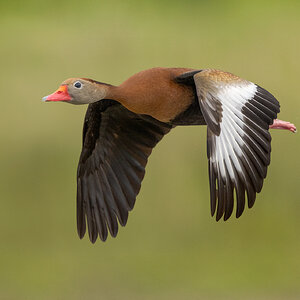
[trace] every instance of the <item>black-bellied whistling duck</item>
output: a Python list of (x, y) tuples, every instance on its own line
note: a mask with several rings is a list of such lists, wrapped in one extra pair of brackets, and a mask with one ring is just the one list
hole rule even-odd
[(199, 70), (184, 68), (154, 68), (137, 73), (118, 86), (111, 85), (85, 78), (71, 78), (64, 81), (56, 92), (43, 98), (44, 101), (60, 101), (76, 104), (89, 104), (84, 122), (83, 133), (83, 146), (79, 162), (77, 176), (77, 228), (80, 239), (85, 235), (87, 222), (90, 240), (94, 243), (98, 235), (102, 241), (106, 240), (109, 231), (114, 238), (118, 231), (118, 220), (123, 227), (126, 223), (129, 211), (133, 209), (145, 172), (145, 167), (152, 150), (165, 134), (178, 125), (207, 125), (207, 150), (209, 173), (211, 208), (211, 213), (218, 220), (223, 216), (226, 221), (232, 214), (234, 203), (234, 190), (236, 195), (236, 217), (240, 217), (244, 209), (246, 191), (249, 209), (253, 206), (256, 196), (261, 190), (270, 160), (271, 144), (270, 128), (286, 129), (295, 132), (296, 128), (293, 124), (275, 119), (280, 110), (278, 101), (266, 90), (253, 83), (226, 72), (210, 69)]

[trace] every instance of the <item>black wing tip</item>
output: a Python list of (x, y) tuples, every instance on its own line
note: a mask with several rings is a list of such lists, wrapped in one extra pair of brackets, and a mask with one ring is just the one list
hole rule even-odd
[(100, 240), (103, 242), (106, 242), (107, 238), (107, 236), (103, 237), (100, 236)]
[[(98, 232), (89, 232), (89, 239), (92, 244), (96, 244), (95, 243), (97, 240), (98, 236), (101, 241), (104, 242), (107, 240), (108, 236), (108, 234), (101, 234), (101, 233), (97, 231)], [(108, 228), (109, 232), (112, 238), (116, 238), (118, 234), (118, 227), (114, 228), (115, 229), (110, 230), (109, 226)], [(77, 233), (79, 238), (82, 239), (84, 238), (86, 232), (85, 228), (84, 230), (78, 229)], [(125, 226), (127, 222), (127, 219), (125, 223), (120, 223), (121, 226)]]
[(253, 199), (249, 199), (248, 197), (248, 208), (250, 209), (254, 206), (256, 198), (256, 197)]
[(243, 213), (243, 211), (238, 211), (237, 209), (236, 213), (236, 217), (237, 219), (241, 217)]
[[(212, 208), (211, 209), (211, 216), (214, 217), (215, 213), (216, 213), (216, 221), (219, 222), (222, 218), (223, 216), (223, 221), (228, 221), (232, 216), (233, 210), (227, 211), (220, 213), (216, 212), (216, 209), (216, 207)], [(240, 207), (242, 208), (237, 208), (236, 210), (235, 217), (238, 219), (242, 216), (245, 210), (245, 206)], [(251, 209), (254, 205), (256, 201), (256, 197), (253, 199), (247, 198), (248, 208)]]
[(226, 214), (224, 214), (224, 216), (223, 220), (226, 221), (231, 218), (229, 217), (232, 215), (226, 216)]
[[(229, 218), (230, 220), (230, 218), (232, 214), (232, 212), (229, 214), (223, 213), (218, 215), (217, 213), (216, 218), (216, 222), (219, 222), (222, 218), (223, 216), (223, 221), (227, 221)], [(213, 213), (212, 216), (213, 218)]]
[(96, 233), (91, 234), (89, 231), (89, 238), (91, 243), (94, 244), (95, 243), (97, 239), (98, 233), (94, 234)]
[(224, 214), (224, 216), (223, 220), (226, 221), (229, 219), (230, 219), (230, 218), (232, 214), (232, 210), (229, 212), (226, 211)]
[(128, 216), (125, 220), (117, 219), (119, 220), (119, 224), (123, 227), (125, 227), (127, 223), (128, 219)]
[(80, 221), (77, 225), (77, 233), (80, 239), (81, 239), (85, 236), (86, 230), (86, 224), (84, 223), (80, 223)]
[(214, 208), (211, 208), (210, 213), (211, 216), (213, 217), (215, 213), (216, 208), (212, 209)]
[(94, 244), (95, 244), (95, 243), (97, 239), (97, 238), (93, 239), (90, 239), (91, 243)]
[(114, 238), (117, 236), (118, 232), (118, 228), (117, 228), (112, 231), (110, 231), (111, 236)]
[(266, 100), (272, 103), (276, 108), (275, 112), (276, 111), (278, 114), (280, 111), (280, 104), (278, 100), (268, 91), (257, 84), (256, 85), (257, 89), (257, 93), (261, 93), (260, 94), (265, 96), (265, 100)]
[(223, 215), (224, 214), (216, 214), (216, 220), (218, 223), (219, 219), (220, 221), (221, 219)]
[(241, 199), (237, 199), (236, 217), (237, 218), (238, 218), (243, 214), (245, 207), (245, 198), (242, 197)]
[(80, 239), (83, 239), (84, 235), (85, 237), (85, 232), (78, 232), (80, 231), (77, 232)]

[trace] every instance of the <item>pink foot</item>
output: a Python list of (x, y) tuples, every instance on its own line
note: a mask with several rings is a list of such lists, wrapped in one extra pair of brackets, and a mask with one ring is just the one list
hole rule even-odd
[(296, 133), (297, 130), (295, 125), (289, 122), (284, 121), (277, 119), (275, 119), (272, 125), (269, 126), (269, 128), (276, 129), (280, 129), (289, 130), (294, 133)]

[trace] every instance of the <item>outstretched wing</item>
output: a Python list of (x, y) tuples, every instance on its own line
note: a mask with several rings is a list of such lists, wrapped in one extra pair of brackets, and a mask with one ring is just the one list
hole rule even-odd
[(109, 231), (114, 238), (117, 234), (118, 230), (117, 218), (122, 227), (126, 225), (128, 213), (134, 206), (136, 197), (140, 189), (145, 172), (145, 168), (148, 158), (156, 144), (160, 141), (163, 136), (170, 131), (171, 127), (148, 116), (137, 115), (113, 100), (102, 100), (89, 105), (84, 122), (83, 135), (83, 147), (78, 166), (77, 179), (77, 228), (80, 239), (85, 235), (87, 221), (90, 241), (94, 243), (98, 235), (102, 241), (106, 240)]
[(261, 191), (264, 179), (267, 173), (267, 167), (270, 163), (271, 139), (269, 127), (273, 122), (280, 110), (279, 102), (267, 91), (253, 83), (242, 79), (232, 74), (216, 70), (204, 70), (194, 75), (194, 79), (198, 98), (201, 110), (208, 126), (207, 131), (207, 154), (209, 162), (209, 172), (211, 207), (211, 212), (213, 216), (217, 207), (216, 220), (219, 220), (224, 214), (224, 220), (228, 219), (232, 214), (234, 203), (234, 190), (237, 202), (236, 213), (237, 218), (243, 213), (245, 205), (245, 191), (247, 195), (249, 209), (253, 206), (257, 194)]

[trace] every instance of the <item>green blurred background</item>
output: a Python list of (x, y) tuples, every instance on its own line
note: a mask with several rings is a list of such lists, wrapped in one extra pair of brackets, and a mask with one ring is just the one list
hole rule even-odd
[(281, 119), (293, 121), (299, 127), (300, 9), (299, 1), (97, 1), (0, 1), (0, 47), (1, 141), (0, 278), (0, 299), (263, 299), (300, 299), (300, 199), (297, 187), (299, 183), (299, 135), (280, 131), (272, 131), (272, 160), (264, 186), (253, 209), (245, 211), (241, 218), (217, 223), (210, 216), (206, 152), (206, 127), (181, 127), (168, 134), (154, 151), (150, 158), (142, 188), (126, 228), (121, 228), (117, 238), (91, 245), (87, 237), (80, 241), (77, 236), (75, 218), (76, 167), (81, 147), (81, 130), (86, 107), (61, 104), (46, 104), (41, 102), (41, 97), (54, 91), (63, 80), (69, 77), (88, 77), (117, 85), (134, 73), (155, 66), (204, 68), (208, 67), (226, 70), (258, 83), (273, 93), (281, 103)]

